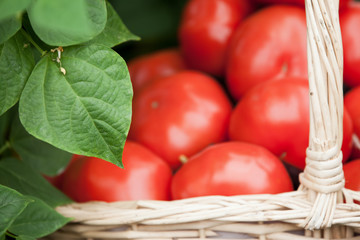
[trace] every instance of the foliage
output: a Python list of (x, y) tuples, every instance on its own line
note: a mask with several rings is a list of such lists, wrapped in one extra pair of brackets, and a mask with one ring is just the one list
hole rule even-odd
[(140, 39), (128, 30), (110, 3), (104, 0), (2, 0), (0, 5), (0, 191), (0, 239), (35, 239), (48, 235), (70, 221), (53, 210), (56, 206), (71, 202), (68, 198), (48, 182), (43, 175), (52, 176), (57, 174), (67, 165), (72, 153), (98, 157), (122, 167), (121, 157), (123, 148), (130, 124), (131, 114), (132, 88), (126, 64), (122, 58), (113, 48), (126, 41)]

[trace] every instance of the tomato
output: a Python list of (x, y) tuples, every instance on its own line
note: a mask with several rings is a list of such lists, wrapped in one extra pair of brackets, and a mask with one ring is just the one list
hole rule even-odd
[(249, 0), (190, 0), (184, 8), (178, 32), (179, 44), (186, 62), (191, 68), (202, 71), (217, 76), (223, 76), (225, 68), (225, 57), (229, 41), (238, 25), (252, 10)]
[(186, 66), (182, 56), (179, 50), (175, 48), (166, 49), (139, 56), (133, 59), (128, 62), (128, 67), (135, 95), (142, 87), (150, 82), (162, 77), (165, 77), (173, 74), (179, 71), (186, 69)]
[(307, 78), (307, 63), (306, 38), (307, 34), (306, 25), (306, 18), (304, 9), (294, 6), (289, 6), (275, 5), (260, 10), (243, 21), (237, 29), (231, 41), (229, 48), (229, 53), (226, 71), (226, 84), (233, 98), (238, 100), (249, 89), (262, 82), (277, 78), (292, 77), (298, 77)]
[(172, 172), (169, 166), (159, 157), (143, 146), (135, 142), (127, 141), (125, 144), (122, 158), (124, 166), (124, 170), (111, 163), (101, 159), (93, 157), (86, 157), (80, 158), (70, 164), (64, 173), (62, 187), (62, 191), (75, 201), (82, 202), (95, 200), (111, 202), (113, 201), (136, 200), (170, 200), (170, 185), (172, 176)]
[(61, 174), (57, 176), (53, 176), (43, 175), (43, 176), (50, 184), (59, 189), (60, 189), (60, 187), (62, 183), (62, 177), (61, 177), (62, 175)]
[(74, 154), (73, 153), (72, 157), (69, 162), (67, 166), (63, 169), (56, 175), (55, 176), (51, 176), (43, 175), (44, 178), (48, 181), (55, 187), (59, 189), (61, 189), (62, 184), (63, 180), (64, 173), (69, 165), (73, 162), (78, 160), (79, 159), (84, 158), (85, 156)]
[(222, 141), (226, 138), (227, 129), (232, 107), (231, 103), (220, 84), (213, 78), (203, 73), (194, 71), (183, 71), (171, 76), (161, 79), (146, 87), (133, 99), (133, 116), (128, 138), (141, 143), (153, 151), (169, 163), (174, 170), (181, 165), (180, 159), (185, 156), (188, 157), (194, 154), (210, 144)]
[(344, 59), (343, 57), (344, 69), (344, 83), (349, 86), (352, 87), (360, 85), (360, 67), (359, 69), (360, 61), (360, 32), (356, 30), (360, 24), (360, 2), (351, 2), (347, 8), (340, 12), (339, 17), (341, 29), (343, 45), (343, 51)]
[[(229, 138), (232, 140), (244, 141), (260, 145), (266, 148), (286, 162), (300, 169), (304, 169), (305, 163), (306, 149), (309, 143), (309, 93), (308, 82), (303, 79), (295, 79), (287, 78), (287, 79), (268, 81), (253, 88), (239, 101), (232, 114), (229, 127)], [(351, 137), (353, 132), (353, 128), (351, 118), (345, 109), (344, 114), (344, 135), (342, 151), (343, 151), (343, 160), (346, 161), (349, 157), (351, 151), (352, 143)]]
[[(298, 5), (305, 6), (305, 0), (254, 0), (259, 3), (270, 4), (294, 4)], [(344, 7), (350, 0), (340, 0), (340, 7)]]
[(173, 199), (180, 199), (200, 196), (213, 195), (227, 195), (258, 194), (267, 193), (271, 194), (292, 191), (293, 189), (291, 180), (284, 166), (279, 159), (266, 149), (260, 146), (248, 143), (240, 142), (225, 142), (212, 145), (190, 158), (174, 175), (171, 186), (171, 190)]
[(359, 106), (360, 100), (360, 86), (359, 86), (352, 89), (348, 92), (345, 95), (344, 100), (344, 104), (352, 120), (354, 128), (353, 143), (353, 153), (352, 155), (357, 158), (360, 158), (360, 110)]
[(356, 191), (360, 191), (360, 176), (359, 172), (360, 166), (360, 159), (355, 159), (351, 161), (345, 164), (344, 164), (343, 168), (345, 181), (345, 188), (350, 189)]

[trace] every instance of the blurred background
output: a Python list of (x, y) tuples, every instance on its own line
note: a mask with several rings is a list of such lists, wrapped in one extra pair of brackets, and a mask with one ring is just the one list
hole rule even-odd
[(158, 49), (175, 46), (177, 45), (177, 37), (176, 33), (181, 15), (181, 12), (187, 0), (111, 0), (109, 1), (118, 13), (129, 30), (141, 38), (141, 41), (133, 41), (122, 44), (114, 49), (126, 60), (128, 60), (138, 55), (151, 52)]

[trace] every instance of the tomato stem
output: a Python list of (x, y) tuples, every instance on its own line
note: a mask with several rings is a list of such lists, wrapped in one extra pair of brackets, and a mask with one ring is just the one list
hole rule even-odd
[(186, 156), (182, 154), (182, 155), (179, 156), (179, 159), (182, 164), (184, 164), (188, 162), (188, 160), (187, 156)]
[(285, 158), (287, 154), (288, 153), (284, 152), (280, 155), (279, 159), (283, 161), (284, 161)]
[(47, 52), (42, 49), (41, 48), (32, 38), (25, 30), (21, 28), (21, 30), (20, 30), (24, 37), (26, 37), (26, 38), (41, 54), (41, 56), (44, 56), (46, 53)]

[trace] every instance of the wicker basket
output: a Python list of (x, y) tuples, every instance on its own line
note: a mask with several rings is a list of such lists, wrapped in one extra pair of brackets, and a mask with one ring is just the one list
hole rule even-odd
[(310, 135), (305, 170), (300, 175), (300, 186), (297, 191), (274, 195), (252, 195), (225, 197), (221, 196), (212, 196), (173, 201), (138, 201), (106, 203), (102, 202), (75, 203), (57, 208), (58, 212), (74, 220), (48, 238), (52, 239), (202, 239), (209, 238), (242, 239), (360, 239), (357, 235), (360, 231), (360, 205), (353, 203), (360, 200), (360, 193), (345, 189), (342, 167), (342, 155), (341, 151), (342, 137), (343, 104), (342, 73), (342, 46), (338, 12), (339, 0), (306, 0), (306, 9), (308, 32), (308, 61), (310, 109)]

